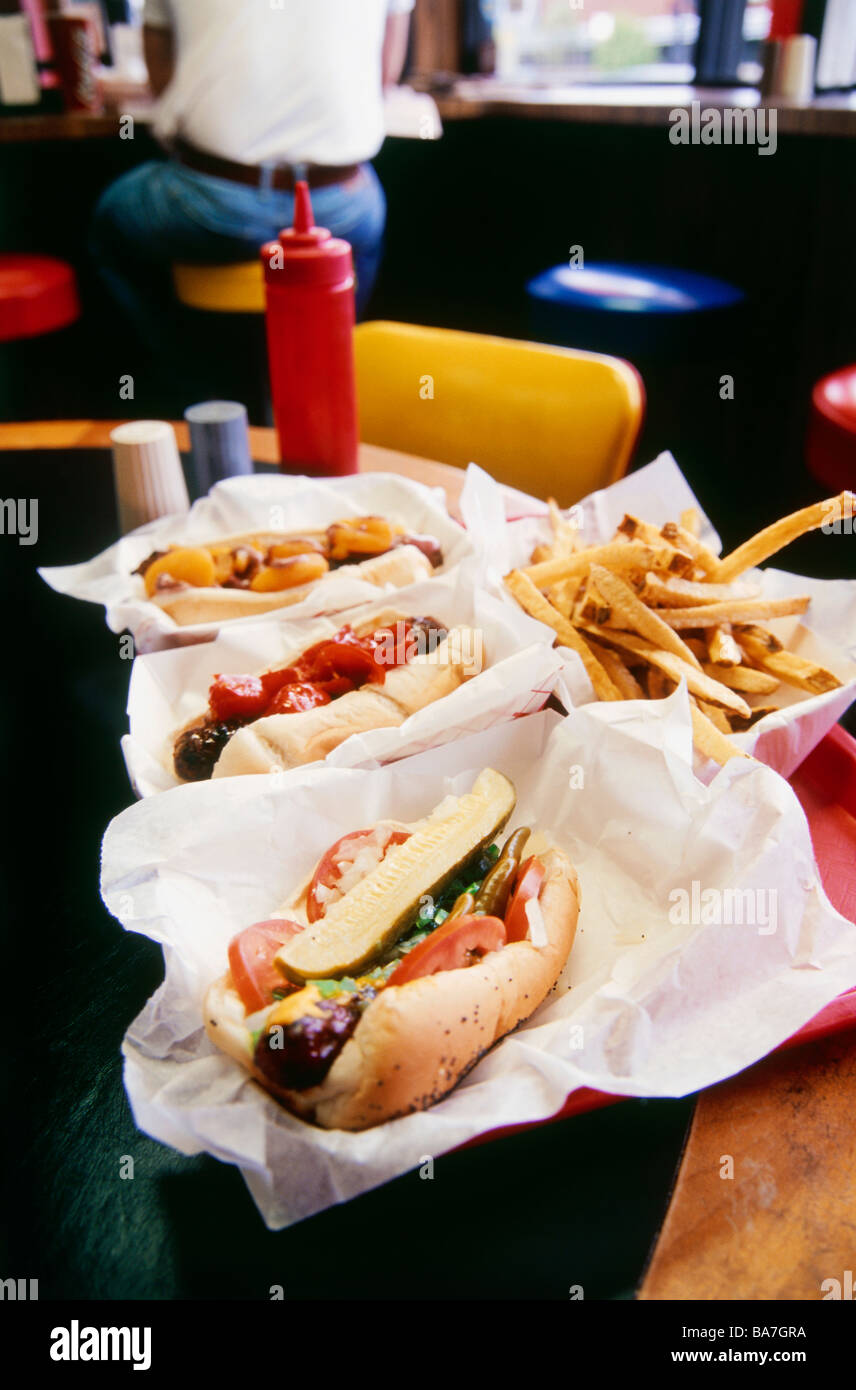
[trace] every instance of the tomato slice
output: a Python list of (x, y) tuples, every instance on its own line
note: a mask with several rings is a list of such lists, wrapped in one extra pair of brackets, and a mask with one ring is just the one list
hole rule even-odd
[(506, 931), (504, 922), (499, 918), (491, 916), (462, 915), (445, 923), (409, 952), (388, 978), (387, 986), (398, 986), (419, 978), (476, 964), (481, 957), (506, 945)]
[(532, 899), (538, 897), (546, 874), (545, 866), (534, 855), (523, 862), (518, 873), (515, 889), (505, 916), (507, 938), (509, 942), (525, 940), (529, 932), (529, 923), (526, 913), (526, 904)]
[(377, 679), (378, 674), (373, 651), (367, 639), (364, 644), (358, 639), (352, 638), (349, 642), (332, 641), (324, 654), (332, 666), (334, 674), (348, 676), (355, 680), (368, 680)]
[(234, 985), (248, 1013), (253, 1013), (273, 1002), (272, 993), (273, 989), (289, 989), (288, 983), (274, 965), (274, 957), (285, 942), (304, 928), (298, 923), (282, 919), (270, 919), (253, 924), (236, 935), (229, 944), (228, 953), (229, 965)]
[(266, 698), (268, 702), (275, 696), (282, 686), (297, 683), (306, 679), (299, 665), (265, 673), (260, 677)]
[(369, 639), (372, 645), (374, 661), (382, 673), (388, 668), (398, 667), (405, 664), (417, 653), (412, 637), (413, 626), (400, 618), (393, 627), (381, 628), (374, 631)]
[(315, 683), (318, 689), (322, 691), (332, 700), (337, 698), (343, 694), (349, 693), (356, 689), (353, 681), (348, 676), (338, 676), (333, 678)]
[(310, 673), (309, 679), (320, 681), (346, 675), (358, 685), (374, 679), (382, 679), (375, 662), (373, 650), (368, 640), (359, 638), (346, 626), (333, 638), (323, 641), (307, 651), (302, 659), (302, 663)]
[(269, 715), (303, 712), (330, 702), (330, 695), (314, 684), (301, 682), (282, 686), (269, 705), (265, 713)]
[(209, 706), (214, 719), (220, 721), (236, 718), (254, 719), (263, 713), (267, 697), (261, 678), (247, 675), (216, 675), (209, 691)]
[(391, 847), (409, 839), (409, 832), (387, 831), (383, 826), (352, 832), (342, 837), (329, 848), (317, 866), (307, 893), (307, 916), (310, 923), (324, 916), (329, 898), (337, 896), (333, 890), (348, 891), (339, 887), (343, 880), (351, 887), (349, 878), (356, 875), (355, 862), (360, 853), (373, 845), (377, 851), (376, 862), (380, 863)]
[[(209, 691), (209, 703), (212, 717), (219, 722), (239, 717), (249, 722), (266, 714), (300, 712), (328, 702), (369, 682), (382, 683), (385, 676), (385, 664), (391, 664), (387, 653), (380, 661), (376, 643), (385, 630), (379, 630), (368, 637), (358, 637), (346, 623), (332, 638), (326, 638), (307, 649), (294, 665), (257, 676), (247, 675), (216, 675)], [(392, 664), (400, 664), (397, 651)], [(298, 688), (300, 693), (288, 693)]]

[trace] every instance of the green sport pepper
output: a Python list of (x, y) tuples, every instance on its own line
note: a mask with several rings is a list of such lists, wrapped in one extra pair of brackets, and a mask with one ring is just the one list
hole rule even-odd
[(455, 901), (446, 920), (451, 920), (464, 915), (472, 913), (475, 901), (475, 895), (471, 889), (459, 895)]
[(524, 827), (514, 832), (507, 841), (498, 860), (483, 882), (476, 896), (472, 909), (473, 914), (503, 918), (514, 882), (520, 866), (523, 849), (531, 833), (530, 828)]

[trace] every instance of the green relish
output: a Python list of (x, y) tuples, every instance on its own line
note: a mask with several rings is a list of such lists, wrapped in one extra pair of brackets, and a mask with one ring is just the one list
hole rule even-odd
[[(429, 936), (446, 920), (453, 905), (463, 893), (476, 894), (500, 853), (499, 847), (494, 844), (479, 852), (464, 865), (463, 869), (427, 907), (421, 907), (410, 931), (391, 948), (388, 959), (360, 975), (361, 984), (351, 977), (307, 980), (307, 985), (314, 986), (325, 999), (341, 993), (359, 993), (375, 984), (383, 984), (405, 956)], [(274, 991), (275, 997), (286, 997), (283, 992)]]

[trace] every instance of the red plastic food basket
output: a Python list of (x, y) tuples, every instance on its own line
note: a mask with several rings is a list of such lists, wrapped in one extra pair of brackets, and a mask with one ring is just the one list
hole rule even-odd
[[(815, 748), (789, 780), (802, 805), (809, 823), (816, 858), (824, 888), (833, 906), (850, 921), (856, 923), (856, 740), (839, 725), (833, 728)], [(776, 1050), (780, 1050), (856, 1027), (856, 988), (836, 998)], [(570, 1095), (561, 1110), (551, 1117), (550, 1122), (616, 1103), (624, 1097), (581, 1087)], [(469, 1147), (544, 1123), (536, 1122), (502, 1127), (478, 1136), (463, 1147)]]

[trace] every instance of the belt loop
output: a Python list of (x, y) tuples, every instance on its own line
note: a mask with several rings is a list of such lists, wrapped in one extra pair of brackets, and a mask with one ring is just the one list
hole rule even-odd
[(267, 160), (260, 163), (259, 190), (265, 194), (269, 194), (273, 188), (274, 175), (278, 165), (276, 160)]

